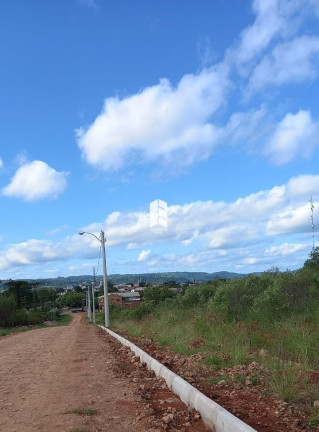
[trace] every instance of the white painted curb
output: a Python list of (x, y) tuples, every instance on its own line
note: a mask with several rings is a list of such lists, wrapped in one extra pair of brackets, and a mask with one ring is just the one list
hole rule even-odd
[(99, 325), (100, 328), (106, 331), (112, 336), (118, 340), (124, 345), (130, 348), (140, 360), (142, 363), (146, 363), (147, 367), (155, 372), (156, 376), (164, 378), (169, 389), (178, 396), (186, 405), (196, 409), (200, 414), (205, 425), (211, 430), (215, 432), (258, 432), (230, 413), (220, 405), (210, 399), (186, 381), (153, 358), (141, 349), (132, 343), (116, 333), (103, 326)]

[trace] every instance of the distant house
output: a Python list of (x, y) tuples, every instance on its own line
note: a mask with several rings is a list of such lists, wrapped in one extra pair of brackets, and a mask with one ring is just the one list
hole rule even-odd
[[(131, 308), (138, 307), (141, 302), (141, 298), (139, 293), (137, 292), (120, 292), (118, 293), (112, 293), (108, 294), (109, 299), (109, 303), (112, 304), (125, 308)], [(100, 296), (99, 299), (99, 309), (100, 311), (104, 310), (104, 296)]]
[(137, 287), (133, 289), (133, 292), (141, 292), (145, 291), (146, 287)]
[(123, 292), (126, 291), (130, 291), (132, 287), (131, 287), (130, 283), (129, 285), (127, 284), (117, 284), (113, 286), (115, 287), (113, 288), (115, 288), (119, 291)]

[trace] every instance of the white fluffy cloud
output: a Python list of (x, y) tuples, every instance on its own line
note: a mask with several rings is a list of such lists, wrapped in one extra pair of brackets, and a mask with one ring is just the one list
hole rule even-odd
[(44, 199), (54, 199), (64, 192), (67, 185), (66, 177), (69, 174), (65, 172), (59, 172), (49, 166), (49, 165), (42, 161), (34, 160), (34, 161), (26, 163), (19, 168), (18, 169), (8, 185), (2, 189), (2, 194), (6, 196), (10, 196), (22, 199), (26, 201), (36, 201)]
[(280, 165), (287, 163), (299, 157), (305, 158), (309, 158), (312, 154), (315, 148), (319, 143), (319, 122), (313, 121), (309, 112), (300, 110), (297, 114), (287, 114), (281, 122), (277, 126), (276, 130), (264, 149), (265, 154), (270, 157), (273, 163)]
[(3, 162), (1, 158), (0, 159), (0, 170), (3, 166)]
[(269, 45), (273, 38), (285, 30), (287, 23), (287, 11), (285, 14), (285, 8), (280, 8), (283, 2), (278, 0), (255, 0), (253, 3), (253, 9), (256, 16), (254, 23), (242, 32), (239, 47), (237, 47), (235, 57), (237, 63), (244, 63), (251, 60), (255, 56), (259, 54)]
[(144, 261), (148, 258), (151, 253), (151, 250), (142, 250), (138, 256), (137, 261)]
[[(145, 164), (156, 163), (164, 165), (173, 164), (175, 168), (191, 165), (210, 157), (218, 145), (236, 144), (245, 152), (252, 143), (260, 150), (269, 131), (264, 131), (266, 123), (274, 124), (274, 118), (270, 118), (270, 110), (251, 108), (249, 112), (226, 115), (221, 109), (227, 105), (232, 90), (244, 89), (245, 98), (257, 90), (262, 90), (267, 84), (280, 85), (303, 80), (317, 75), (314, 62), (319, 52), (319, 37), (296, 33), (302, 28), (303, 20), (317, 10), (316, 1), (310, 0), (253, 0), (253, 9), (255, 18), (251, 25), (242, 31), (237, 43), (226, 52), (223, 60), (218, 64), (202, 70), (197, 74), (184, 75), (175, 87), (166, 79), (161, 79), (159, 83), (123, 98), (111, 97), (106, 99), (101, 113), (89, 127), (77, 130), (77, 142), (83, 158), (89, 164), (103, 171), (116, 171), (137, 163)], [(293, 144), (289, 145), (289, 150), (285, 150), (285, 139), (280, 138), (288, 133), (281, 131), (279, 125), (277, 134), (269, 144), (269, 152), (279, 164), (288, 162), (299, 155), (299, 138), (295, 129)], [(285, 127), (290, 118), (288, 113), (281, 126)], [(301, 123), (303, 110), (295, 117)], [(287, 155), (292, 149), (292, 157)], [(302, 136), (307, 133), (304, 129)]]
[(306, 204), (295, 207), (292, 206), (287, 208), (283, 208), (279, 211), (273, 213), (270, 218), (266, 225), (266, 234), (274, 236), (284, 234), (300, 233), (310, 231), (310, 225), (309, 221), (310, 219), (309, 206), (310, 205)]
[(235, 50), (232, 50), (230, 56), (239, 65), (255, 59), (263, 54), (267, 48), (271, 47), (272, 44), (292, 38), (300, 28), (304, 18), (318, 11), (318, 5), (315, 0), (253, 0), (253, 10), (256, 16), (255, 21), (248, 27), (242, 31), (239, 43)]
[[(319, 183), (319, 176), (306, 175), (290, 179), (286, 184), (252, 194), (229, 203), (223, 202), (201, 201), (180, 205), (172, 205), (168, 207), (169, 229), (160, 233), (155, 233), (149, 229), (149, 212), (113, 212), (102, 222), (83, 227), (84, 231), (95, 233), (98, 237), (101, 229), (105, 231), (108, 249), (121, 250), (121, 255), (133, 256), (131, 250), (141, 248), (138, 258), (134, 257), (132, 263), (147, 263), (150, 267), (159, 269), (164, 264), (170, 269), (183, 265), (187, 269), (215, 266), (217, 262), (224, 268), (234, 269), (237, 264), (241, 270), (256, 263), (262, 270), (281, 263), (271, 257), (296, 257), (287, 263), (283, 262), (283, 268), (301, 265), (307, 248), (310, 249), (312, 238), (310, 219), (310, 195), (317, 196)], [(0, 254), (0, 270), (17, 266), (78, 258), (96, 259), (99, 253), (100, 243), (91, 235), (80, 236), (75, 235), (59, 242), (32, 239), (19, 244), (12, 245)], [(166, 251), (172, 245), (179, 245), (180, 253), (173, 255), (159, 253), (156, 248), (164, 244)], [(315, 209), (319, 206), (319, 202), (314, 200)], [(274, 246), (273, 241), (282, 245)]]
[(278, 246), (274, 246), (270, 247), (265, 250), (265, 254), (274, 256), (283, 255), (281, 256), (291, 255), (300, 250), (305, 249), (306, 245), (304, 244), (282, 243), (284, 244), (282, 244)]
[(249, 81), (249, 88), (255, 90), (269, 84), (281, 85), (286, 83), (303, 81), (304, 79), (314, 77), (318, 74), (318, 69), (315, 65), (314, 60), (319, 57), (319, 37), (302, 36), (291, 41), (279, 45), (275, 47), (271, 54), (265, 56), (255, 69)]
[(68, 257), (64, 248), (61, 248), (61, 244), (35, 239), (31, 239), (31, 240), (10, 246), (5, 252), (0, 255), (0, 269), (5, 269), (9, 267), (19, 266), (24, 265), (42, 262), (59, 260)]
[(161, 160), (162, 163), (169, 163), (173, 160), (185, 166), (206, 158), (211, 154), (218, 139), (219, 130), (207, 120), (222, 105), (227, 87), (227, 69), (221, 65), (210, 69), (206, 69), (197, 75), (188, 74), (183, 77), (175, 89), (167, 79), (162, 79), (158, 85), (146, 88), (139, 93), (122, 99), (116, 98), (109, 98), (105, 101), (103, 111), (86, 131), (82, 130), (78, 131), (78, 145), (85, 160), (89, 163), (105, 171), (113, 171), (135, 162), (152, 162)]

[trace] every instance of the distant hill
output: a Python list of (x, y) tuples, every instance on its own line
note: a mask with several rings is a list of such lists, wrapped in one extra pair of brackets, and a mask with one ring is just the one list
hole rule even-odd
[[(211, 273), (203, 272), (164, 272), (154, 273), (132, 274), (114, 274), (108, 275), (108, 279), (114, 284), (138, 283), (139, 279), (144, 282), (158, 283), (162, 283), (170, 281), (174, 281), (178, 283), (193, 282), (195, 281), (202, 282), (218, 278), (223, 279), (243, 278), (247, 276), (246, 274), (235, 273), (224, 271)], [(32, 279), (26, 279), (30, 282), (39, 283), (40, 285), (58, 287), (64, 287), (67, 285), (77, 285), (82, 282), (90, 283), (93, 279), (93, 275), (83, 275), (79, 276), (73, 276), (52, 278)], [(101, 280), (102, 276), (100, 274), (96, 279)]]
[(231, 273), (222, 271), (220, 272), (211, 273), (201, 272), (167, 272), (155, 273), (133, 274), (114, 274), (109, 276), (110, 280), (115, 284), (128, 283), (138, 283), (139, 277), (141, 281), (155, 283), (162, 283), (170, 281), (174, 281), (178, 283), (193, 282), (195, 281), (202, 282), (218, 278), (223, 279), (238, 278), (242, 278), (247, 276), (245, 274)]

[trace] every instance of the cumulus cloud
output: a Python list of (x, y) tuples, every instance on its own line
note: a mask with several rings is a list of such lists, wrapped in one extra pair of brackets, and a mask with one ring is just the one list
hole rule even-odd
[(275, 43), (281, 42), (293, 37), (299, 29), (303, 21), (306, 16), (312, 16), (313, 12), (318, 10), (318, 5), (315, 0), (294, 0), (290, 1), (284, 0), (253, 0), (253, 11), (256, 17), (254, 23), (242, 31), (239, 42), (235, 49), (230, 50), (228, 54), (232, 60), (239, 65), (254, 60), (263, 54), (267, 48), (271, 47)]
[(0, 170), (3, 166), (3, 161), (0, 157)]
[(169, 163), (173, 160), (181, 165), (189, 165), (199, 160), (206, 159), (213, 151), (220, 132), (209, 120), (210, 116), (222, 105), (228, 84), (226, 67), (220, 65), (209, 69), (205, 69), (199, 75), (186, 74), (175, 88), (167, 79), (162, 79), (158, 85), (146, 88), (139, 93), (122, 99), (116, 98), (107, 98), (102, 112), (88, 129), (78, 131), (78, 145), (85, 160), (89, 163), (105, 171), (114, 171), (134, 162), (138, 163), (160, 161), (164, 163)]
[(309, 231), (310, 226), (309, 221), (310, 217), (309, 214), (309, 204), (296, 207), (292, 207), (284, 208), (279, 211), (272, 214), (269, 220), (266, 225), (266, 234), (274, 236), (284, 234), (300, 233)]
[(59, 172), (49, 166), (49, 165), (42, 161), (34, 160), (34, 161), (26, 163), (20, 167), (18, 169), (8, 185), (2, 189), (2, 194), (4, 195), (23, 199), (25, 201), (36, 201), (44, 199), (56, 199), (59, 195), (63, 193), (67, 185), (67, 180), (66, 180), (68, 173), (64, 172)]
[(151, 253), (151, 250), (142, 250), (138, 256), (137, 261), (144, 261), (148, 258)]
[(295, 114), (287, 114), (277, 127), (269, 141), (265, 147), (264, 152), (271, 160), (275, 165), (283, 165), (299, 157), (304, 158), (309, 158), (312, 154), (319, 141), (319, 123), (312, 120), (310, 112), (301, 110)]
[(252, 109), (247, 113), (225, 114), (227, 110), (220, 110), (228, 104), (231, 92), (244, 88), (244, 99), (250, 96), (251, 92), (263, 89), (265, 85), (273, 84), (278, 85), (299, 81), (317, 75), (313, 64), (319, 51), (319, 37), (297, 34), (302, 27), (303, 21), (317, 10), (316, 2), (312, 0), (254, 0), (252, 4), (255, 18), (251, 25), (243, 30), (237, 42), (226, 52), (222, 61), (195, 74), (184, 75), (175, 87), (167, 78), (161, 79), (158, 84), (142, 89), (138, 92), (122, 98), (112, 97), (105, 99), (102, 111), (88, 128), (77, 129), (77, 143), (83, 158), (87, 163), (103, 171), (117, 171), (134, 164), (174, 164), (174, 168), (189, 166), (211, 157), (218, 145), (237, 144), (245, 152), (252, 143), (260, 149), (269, 131), (265, 130), (265, 124), (273, 121), (265, 109)]
[(293, 254), (296, 252), (306, 248), (305, 244), (284, 243), (278, 246), (274, 246), (270, 247), (265, 250), (265, 254), (268, 255), (276, 256), (280, 255), (284, 256)]
[(307, 78), (311, 78), (318, 75), (318, 70), (314, 62), (318, 58), (319, 52), (319, 37), (302, 36), (288, 42), (276, 46), (270, 54), (265, 56), (255, 69), (250, 79), (248, 86), (251, 90), (255, 90), (269, 84), (279, 85), (294, 82), (300, 82)]
[[(155, 269), (166, 263), (168, 268), (184, 264), (187, 268), (207, 268), (217, 262), (224, 267), (229, 269), (239, 266), (252, 265), (251, 257), (256, 259), (255, 264), (265, 269), (278, 264), (271, 257), (297, 256), (302, 257), (305, 249), (311, 246), (311, 232), (309, 196), (313, 195), (315, 208), (319, 207), (319, 201), (315, 199), (318, 193), (319, 175), (307, 175), (291, 178), (285, 185), (275, 186), (271, 189), (254, 193), (231, 202), (200, 201), (168, 206), (169, 229), (158, 234), (149, 229), (149, 210), (136, 212), (113, 212), (103, 221), (83, 227), (83, 231), (91, 232), (99, 236), (101, 228), (105, 231), (107, 250), (119, 248), (122, 256), (124, 250), (142, 249), (135, 261), (135, 265), (145, 263)], [(96, 259), (99, 254), (100, 243), (91, 235), (80, 236), (75, 235), (58, 242), (32, 239), (22, 243), (12, 245), (0, 253), (0, 270), (17, 266), (77, 258)], [(158, 253), (155, 248), (164, 244), (169, 251), (170, 245), (180, 245), (182, 252), (174, 255)], [(291, 263), (297, 266), (303, 258), (296, 259), (284, 267), (290, 267)], [(271, 243), (275, 241), (284, 245), (280, 248)], [(296, 236), (300, 237), (296, 243)]]
[(309, 197), (316, 192), (314, 191), (319, 191), (319, 176), (311, 175), (300, 175), (290, 179), (287, 184), (287, 194), (293, 202), (297, 198)]
[(11, 267), (25, 265), (35, 263), (59, 260), (63, 258), (67, 258), (69, 256), (66, 251), (61, 249), (61, 245), (57, 243), (34, 239), (29, 240), (18, 244), (12, 245), (3, 253), (0, 256), (0, 269), (4, 269)]
[(256, 19), (252, 25), (243, 30), (241, 34), (239, 46), (237, 47), (235, 56), (237, 63), (243, 63), (251, 60), (255, 56), (264, 50), (269, 45), (273, 38), (285, 30), (287, 23), (287, 14), (284, 9), (282, 11), (279, 5), (283, 3), (278, 0), (255, 0), (253, 3), (253, 10), (256, 15)]

